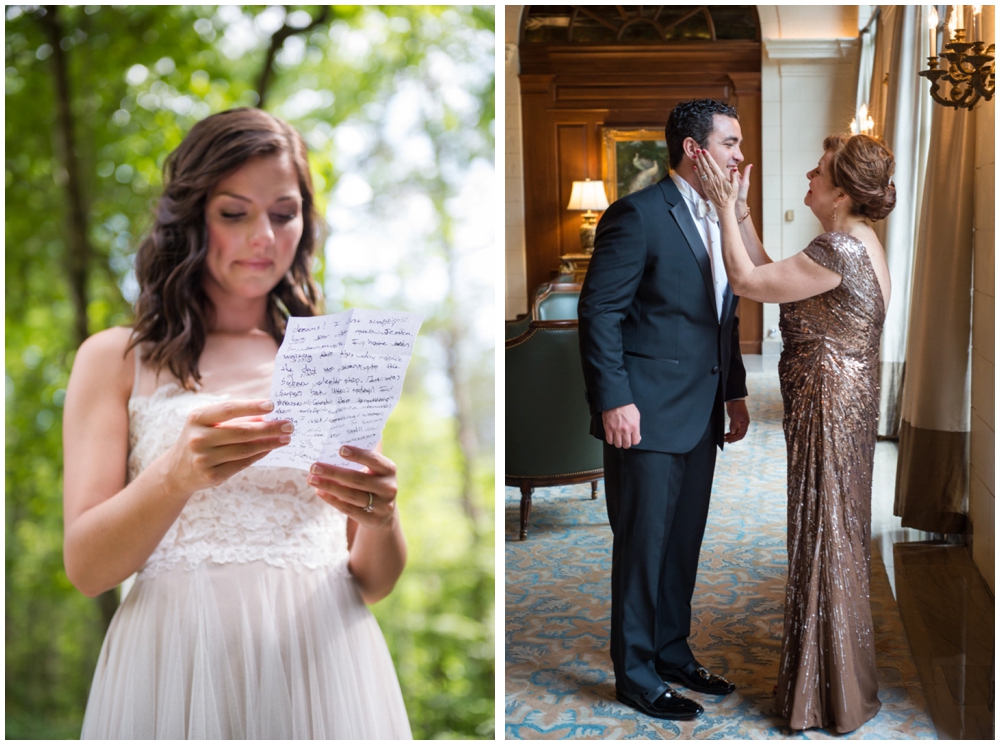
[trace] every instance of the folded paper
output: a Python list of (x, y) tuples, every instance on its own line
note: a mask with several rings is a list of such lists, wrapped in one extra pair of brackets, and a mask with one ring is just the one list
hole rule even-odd
[(290, 443), (276, 449), (254, 465), (307, 469), (316, 461), (358, 469), (362, 467), (339, 457), (339, 448), (345, 444), (369, 450), (378, 443), (387, 420), (399, 399), (405, 374), (422, 317), (406, 312), (354, 309), (320, 317), (289, 317), (284, 340), (276, 357), (271, 390), (274, 409), (265, 419), (288, 419), (296, 426)]

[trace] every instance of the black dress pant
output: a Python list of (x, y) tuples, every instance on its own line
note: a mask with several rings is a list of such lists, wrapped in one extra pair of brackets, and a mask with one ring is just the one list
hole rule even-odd
[(716, 419), (713, 415), (700, 442), (689, 453), (675, 454), (604, 446), (605, 487), (608, 513), (613, 533), (611, 654), (618, 689), (654, 700), (667, 688), (655, 670), (657, 662), (667, 668), (682, 667), (695, 659), (687, 643), (691, 621), (691, 600), (695, 584), (700, 548), (707, 518), (717, 450)]

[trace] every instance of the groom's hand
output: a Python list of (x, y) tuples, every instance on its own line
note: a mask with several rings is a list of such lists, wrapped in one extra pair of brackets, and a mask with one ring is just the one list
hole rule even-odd
[(744, 399), (726, 402), (726, 406), (730, 421), (730, 431), (723, 436), (726, 443), (733, 443), (743, 439), (747, 432), (750, 421), (749, 415)]
[(626, 405), (602, 412), (602, 419), (607, 443), (619, 448), (628, 448), (641, 442), (640, 429), (640, 412), (634, 404)]

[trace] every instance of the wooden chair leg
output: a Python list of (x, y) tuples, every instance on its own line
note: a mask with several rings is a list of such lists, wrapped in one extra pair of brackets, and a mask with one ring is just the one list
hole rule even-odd
[(592, 490), (591, 499), (596, 501), (597, 495), (598, 481), (591, 481)]
[(531, 498), (533, 487), (522, 483), (521, 488), (520, 517), (520, 541), (526, 540), (527, 535), (527, 526), (531, 510)]

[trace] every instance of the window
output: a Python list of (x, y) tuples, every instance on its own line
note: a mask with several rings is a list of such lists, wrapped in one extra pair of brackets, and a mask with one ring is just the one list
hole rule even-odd
[(522, 44), (657, 45), (676, 41), (759, 40), (759, 28), (755, 6), (589, 6), (571, 5), (567, 6), (528, 6), (522, 26)]

